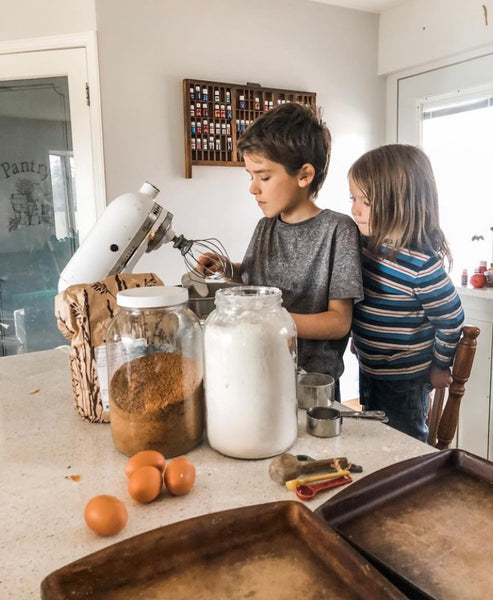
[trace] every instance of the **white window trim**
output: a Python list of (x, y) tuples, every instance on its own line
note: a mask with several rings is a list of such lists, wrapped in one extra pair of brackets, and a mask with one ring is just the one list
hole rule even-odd
[(493, 86), (490, 84), (480, 86), (457, 90), (453, 93), (442, 94), (434, 96), (418, 98), (416, 103), (418, 123), (419, 138), (420, 144), (423, 137), (422, 133), (423, 123), (423, 114), (431, 110), (438, 110), (442, 108), (450, 108), (457, 106), (470, 104), (477, 100), (493, 98)]
[(101, 216), (106, 206), (106, 197), (104, 171), (104, 160), (99, 79), (99, 66), (97, 48), (97, 34), (93, 31), (70, 34), (13, 40), (0, 42), (0, 55), (19, 53), (77, 48), (84, 48), (86, 53), (88, 80), (90, 95), (89, 117), (91, 126), (91, 137), (93, 166), (93, 176), (95, 211), (97, 218)]
[(390, 74), (387, 78), (386, 95), (386, 135), (387, 143), (396, 143), (398, 132), (397, 126), (398, 118), (398, 86), (401, 79), (421, 74), (433, 70), (449, 66), (458, 63), (488, 55), (493, 54), (493, 45), (488, 45), (477, 49), (451, 56), (401, 71)]

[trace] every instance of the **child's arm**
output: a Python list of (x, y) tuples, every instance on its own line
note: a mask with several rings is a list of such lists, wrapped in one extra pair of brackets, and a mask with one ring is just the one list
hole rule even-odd
[(349, 332), (352, 320), (353, 302), (352, 298), (332, 300), (328, 302), (328, 310), (323, 312), (310, 314), (290, 313), (296, 325), (298, 337), (306, 339), (339, 339), (345, 336)]
[(464, 319), (464, 314), (460, 299), (451, 280), (445, 270), (439, 258), (433, 257), (423, 265), (421, 275), (417, 280), (418, 285), (415, 291), (427, 317), (434, 328), (435, 334), (432, 363), (430, 371), (430, 382), (433, 387), (447, 387), (450, 383), (449, 378), (450, 374), (449, 368), (453, 361), (456, 348), (460, 338)]

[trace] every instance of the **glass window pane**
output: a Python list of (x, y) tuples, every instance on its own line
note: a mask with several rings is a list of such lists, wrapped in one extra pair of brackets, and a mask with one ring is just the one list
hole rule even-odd
[(493, 162), (493, 108), (491, 100), (487, 97), (480, 100), (476, 99), (466, 103), (452, 103), (428, 110), (424, 104), (422, 127), (422, 146), (430, 158), (436, 177), (440, 202), (440, 212), (441, 224), (451, 245), (454, 261), (452, 276), (455, 283), (460, 286), (460, 276), (463, 269), (467, 269), (470, 275), (481, 261), (493, 262), (492, 248), (493, 204), (491, 200), (491, 166)]

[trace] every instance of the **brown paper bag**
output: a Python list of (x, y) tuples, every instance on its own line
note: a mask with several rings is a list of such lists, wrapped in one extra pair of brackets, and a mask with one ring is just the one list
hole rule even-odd
[(71, 373), (74, 405), (83, 419), (92, 422), (109, 422), (110, 418), (107, 391), (107, 382), (105, 351), (105, 337), (108, 326), (117, 310), (116, 299), (117, 292), (128, 288), (163, 285), (162, 281), (153, 273), (123, 274), (111, 276), (91, 284), (78, 284), (70, 286), (55, 297), (55, 313), (59, 330), (71, 343), (69, 362)]

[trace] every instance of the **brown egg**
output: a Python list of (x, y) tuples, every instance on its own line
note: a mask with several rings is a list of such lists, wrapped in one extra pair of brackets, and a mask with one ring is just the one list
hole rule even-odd
[(168, 462), (164, 475), (164, 482), (168, 491), (173, 495), (186, 495), (192, 488), (195, 481), (196, 471), (194, 466), (189, 460), (184, 457), (177, 457)]
[(134, 472), (144, 466), (153, 466), (159, 469), (162, 473), (164, 472), (166, 463), (165, 458), (162, 453), (154, 450), (144, 450), (132, 456), (127, 462), (124, 471), (128, 478)]
[(127, 523), (128, 519), (128, 514), (123, 502), (114, 496), (108, 495), (98, 495), (90, 500), (85, 507), (84, 516), (86, 523), (91, 530), (102, 536), (109, 536), (114, 535), (121, 531)]
[(151, 466), (143, 466), (131, 474), (128, 480), (128, 491), (131, 497), (138, 502), (143, 503), (147, 503), (156, 499), (162, 490), (163, 484), (163, 477), (162, 473), (157, 467)]

